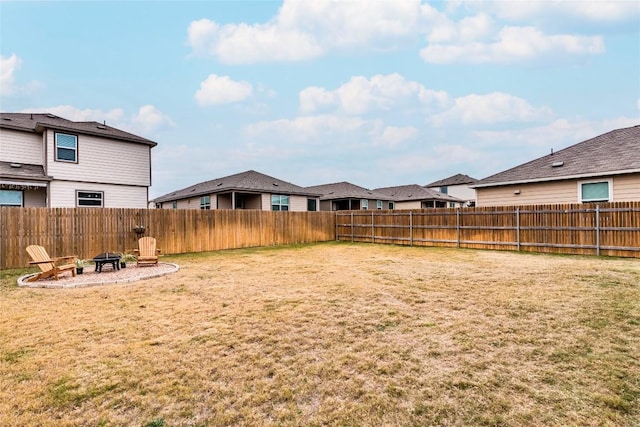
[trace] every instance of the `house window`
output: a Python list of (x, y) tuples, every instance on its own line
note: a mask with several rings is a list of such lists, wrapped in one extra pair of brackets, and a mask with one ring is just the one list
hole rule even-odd
[(367, 210), (368, 208), (368, 200), (366, 199), (362, 199), (361, 204), (361, 209), (363, 210)]
[(377, 209), (380, 210), (383, 208), (383, 204), (382, 200), (378, 200), (377, 203)]
[(394, 208), (394, 202), (389, 202), (388, 206), (390, 210), (393, 210)]
[(439, 190), (442, 194), (448, 194), (448, 186), (441, 186)]
[(178, 202), (177, 201), (173, 201), (172, 203), (172, 207), (173, 209), (177, 209), (178, 205)]
[(606, 181), (588, 182), (583, 182), (579, 183), (579, 187), (580, 197), (581, 202), (607, 202), (611, 200), (611, 180)]
[(77, 136), (68, 134), (55, 133), (55, 160), (68, 162), (77, 163)]
[(103, 207), (103, 192), (95, 192), (77, 191), (76, 195), (77, 199), (77, 207)]
[(288, 211), (289, 209), (289, 196), (285, 195), (272, 195), (271, 198), (272, 210), (275, 211)]
[(210, 210), (210, 196), (204, 196), (200, 197), (200, 209), (206, 210)]
[(0, 190), (0, 206), (8, 206), (23, 207), (23, 192), (16, 190)]
[(308, 199), (308, 203), (307, 208), (308, 211), (317, 211), (317, 200), (315, 199)]

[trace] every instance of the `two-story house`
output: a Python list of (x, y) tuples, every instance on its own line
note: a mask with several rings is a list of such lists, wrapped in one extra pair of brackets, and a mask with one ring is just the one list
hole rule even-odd
[(45, 207), (96, 207), (119, 208), (147, 208), (148, 190), (151, 184), (151, 149), (158, 144), (152, 141), (97, 122), (75, 122), (50, 114), (12, 113), (0, 113), (0, 206)]
[(458, 174), (436, 181), (426, 185), (424, 187), (438, 192), (464, 201), (464, 206), (475, 206), (476, 202), (476, 192), (473, 188), (473, 185), (478, 182), (478, 180), (467, 175), (463, 174)]

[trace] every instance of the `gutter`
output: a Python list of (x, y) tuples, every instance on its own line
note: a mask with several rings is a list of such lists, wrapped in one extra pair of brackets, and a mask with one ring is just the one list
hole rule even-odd
[(502, 186), (520, 184), (524, 184), (546, 182), (565, 180), (607, 176), (614, 175), (619, 175), (636, 173), (640, 173), (640, 169), (629, 169), (627, 170), (612, 171), (593, 173), (589, 173), (570, 175), (555, 177), (547, 177), (524, 180), (508, 181), (473, 185), (468, 187), (475, 189), (478, 188), (482, 188)]

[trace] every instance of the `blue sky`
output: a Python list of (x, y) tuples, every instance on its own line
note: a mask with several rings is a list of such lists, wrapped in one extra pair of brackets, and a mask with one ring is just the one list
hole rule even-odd
[(640, 124), (640, 4), (636, 1), (448, 1), (430, 2), (409, 0), (347, 1), (314, 0), (310, 1), (206, 1), (50, 2), (0, 1), (0, 46), (1, 64), (0, 109), (4, 112), (51, 112), (70, 120), (97, 120), (154, 140), (152, 198), (196, 183), (252, 169), (304, 186), (346, 181), (368, 188), (410, 184), (425, 184), (459, 173), (482, 178), (613, 129)]

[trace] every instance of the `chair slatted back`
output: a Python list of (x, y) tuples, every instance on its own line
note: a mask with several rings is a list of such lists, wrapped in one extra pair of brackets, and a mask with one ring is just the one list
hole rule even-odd
[(143, 237), (139, 239), (138, 244), (139, 253), (140, 257), (156, 257), (156, 239), (152, 237), (146, 236), (148, 237)]
[[(26, 248), (27, 252), (31, 257), (34, 262), (38, 262), (38, 266), (43, 272), (47, 272), (55, 268), (55, 264), (51, 259), (44, 247), (37, 245), (31, 245)], [(51, 261), (49, 262), (42, 262), (44, 261)]]

